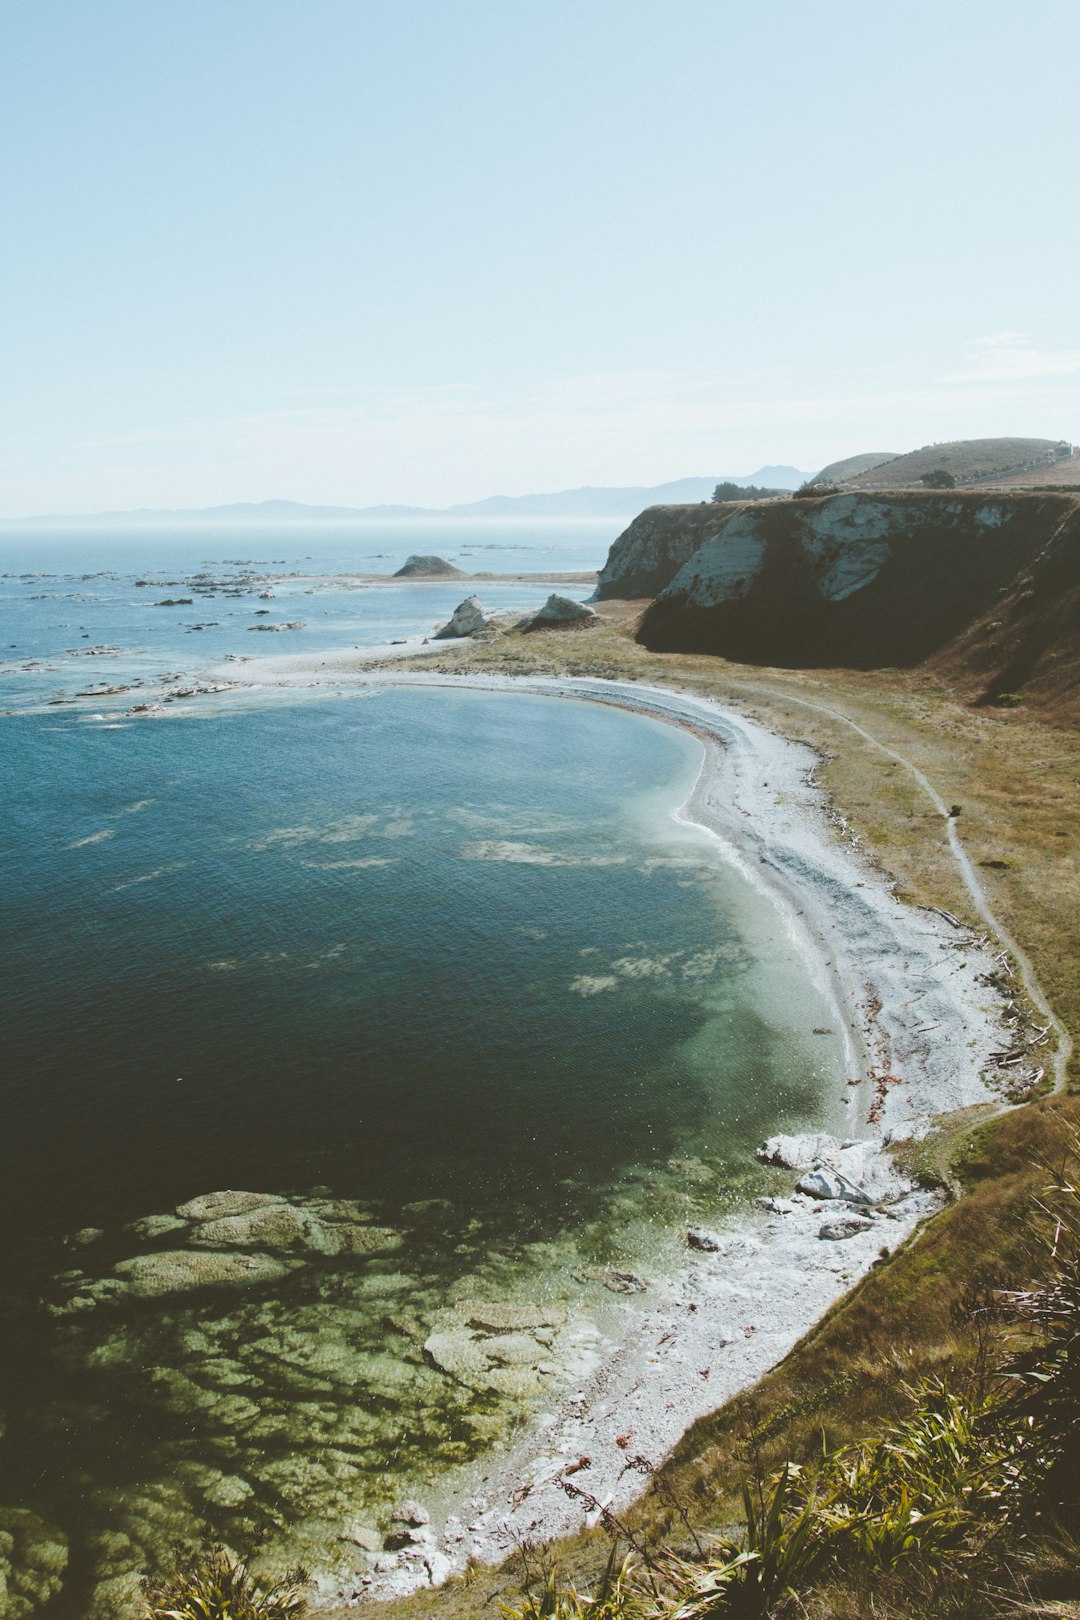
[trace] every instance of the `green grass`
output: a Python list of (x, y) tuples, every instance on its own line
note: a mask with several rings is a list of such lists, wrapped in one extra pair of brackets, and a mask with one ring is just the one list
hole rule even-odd
[(236, 1558), (221, 1545), (206, 1540), (197, 1548), (178, 1548), (173, 1568), (144, 1582), (145, 1620), (302, 1620), (309, 1606), (304, 1592), (310, 1583), (305, 1571), (298, 1568), (290, 1571), (278, 1582), (266, 1587), (252, 1575), (247, 1558)]

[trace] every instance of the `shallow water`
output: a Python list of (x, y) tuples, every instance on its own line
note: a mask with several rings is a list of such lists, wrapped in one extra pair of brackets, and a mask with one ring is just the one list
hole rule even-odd
[[(53, 1614), (116, 1613), (116, 1579), (204, 1521), (236, 1544), (263, 1533), (273, 1562), (298, 1557), (344, 1576), (366, 1558), (351, 1532), (377, 1537), (394, 1496), (427, 1487), (501, 1437), (594, 1363), (638, 1308), (618, 1274), (648, 1283), (676, 1264), (687, 1221), (723, 1222), (770, 1182), (751, 1150), (770, 1131), (829, 1122), (842, 1076), (840, 1037), (813, 1033), (833, 1019), (769, 902), (721, 864), (705, 840), (670, 818), (692, 788), (702, 754), (695, 738), (640, 716), (547, 697), (385, 688), (345, 701), (100, 728), (63, 710), (10, 717), (3, 722), (3, 864), (9, 913), (0, 960), (7, 1037), (0, 1186), (7, 1231), (23, 1235), (3, 1250), (3, 1504), (31, 1509), (71, 1544), (71, 1571)], [(238, 1211), (171, 1211), (221, 1187), (273, 1196)]]
[[(618, 524), (433, 521), (283, 527), (265, 532), (241, 526), (212, 529), (178, 527), (146, 531), (21, 530), (0, 524), (0, 706), (10, 710), (66, 701), (97, 688), (136, 683), (135, 698), (157, 697), (166, 674), (199, 672), (226, 659), (376, 646), (427, 633), (446, 622), (466, 595), (476, 592), (489, 613), (535, 611), (554, 588), (579, 600), (590, 595), (590, 584), (551, 585), (544, 575), (598, 569)], [(537, 574), (537, 582), (399, 581), (391, 577), (411, 552), (440, 555), (469, 575), (479, 572)], [(348, 578), (351, 574), (386, 576), (380, 584)]]

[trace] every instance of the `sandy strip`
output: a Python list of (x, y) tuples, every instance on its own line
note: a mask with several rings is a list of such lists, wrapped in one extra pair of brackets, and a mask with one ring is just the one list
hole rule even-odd
[[(386, 1555), (351, 1590), (323, 1588), (323, 1595), (346, 1601), (404, 1592), (461, 1568), (468, 1556), (499, 1562), (521, 1539), (548, 1540), (596, 1522), (599, 1505), (624, 1508), (642, 1491), (645, 1470), (661, 1462), (689, 1425), (762, 1377), (871, 1266), (884, 1246), (895, 1249), (937, 1205), (931, 1195), (898, 1182), (882, 1149), (890, 1140), (923, 1133), (935, 1114), (993, 1099), (980, 1077), (1003, 1042), (1000, 1002), (981, 978), (995, 966), (988, 946), (938, 914), (898, 903), (882, 875), (837, 830), (814, 778), (815, 754), (729, 708), (702, 698), (641, 684), (578, 679), (441, 676), (393, 672), (393, 685), (438, 684), (617, 704), (693, 730), (703, 742), (704, 761), (695, 789), (675, 817), (703, 827), (721, 857), (771, 897), (812, 972), (829, 990), (848, 1034), (852, 1074), (863, 1082), (844, 1097), (851, 1147), (832, 1159), (886, 1200), (856, 1235), (834, 1242), (819, 1237), (822, 1224), (852, 1211), (850, 1204), (795, 1194), (776, 1210), (749, 1213), (739, 1228), (720, 1228), (717, 1252), (687, 1251), (682, 1269), (619, 1309), (580, 1376), (527, 1424), (512, 1448), (461, 1470), (426, 1497), (432, 1523), (412, 1550)], [(387, 676), (357, 674), (356, 684), (386, 684)]]

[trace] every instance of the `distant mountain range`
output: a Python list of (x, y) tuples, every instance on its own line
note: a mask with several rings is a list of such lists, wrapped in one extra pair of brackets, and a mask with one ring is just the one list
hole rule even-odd
[(439, 509), (398, 505), (384, 505), (362, 508), (310, 505), (280, 499), (195, 509), (144, 509), (72, 515), (54, 514), (19, 520), (1, 520), (7, 525), (226, 523), (288, 523), (345, 520), (378, 520), (440, 518), (630, 518), (649, 505), (689, 503), (709, 500), (716, 485), (723, 482), (783, 490), (794, 490), (811, 475), (789, 466), (765, 466), (751, 474), (740, 476), (689, 477), (656, 486), (586, 487), (553, 493), (518, 496), (494, 496), (475, 502)]

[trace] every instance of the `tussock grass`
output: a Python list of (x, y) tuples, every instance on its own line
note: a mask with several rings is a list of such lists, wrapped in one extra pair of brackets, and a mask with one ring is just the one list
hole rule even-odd
[(809, 1613), (933, 1617), (1045, 1612), (1053, 1588), (1080, 1597), (1076, 1539), (1066, 1527), (1075, 1521), (1080, 1492), (1080, 1129), (1068, 1132), (1066, 1159), (1029, 1207), (1036, 1228), (1036, 1282), (1024, 1291), (1001, 1294), (995, 1335), (969, 1367), (903, 1390), (908, 1409), (866, 1440), (835, 1446), (823, 1434), (818, 1457), (804, 1465), (787, 1457), (769, 1472), (763, 1468), (759, 1443), (744, 1452), (741, 1527), (681, 1554), (664, 1542), (649, 1547), (634, 1528), (609, 1518), (609, 1530), (628, 1539), (644, 1561), (637, 1578), (606, 1583), (598, 1598), (582, 1594), (549, 1566), (542, 1591), (528, 1590), (522, 1606), (502, 1605), (507, 1620), (585, 1620), (593, 1614), (650, 1620), (755, 1620)]
[(251, 1574), (249, 1558), (236, 1558), (219, 1543), (204, 1541), (199, 1548), (178, 1548), (172, 1569), (144, 1582), (145, 1620), (302, 1620), (308, 1609), (306, 1590), (310, 1583), (306, 1571), (294, 1568), (273, 1585), (264, 1585)]

